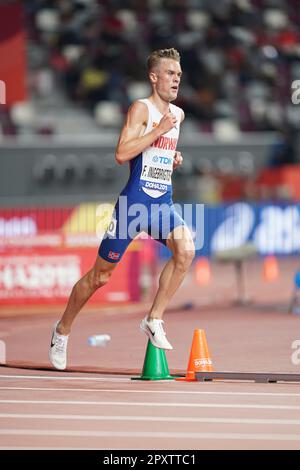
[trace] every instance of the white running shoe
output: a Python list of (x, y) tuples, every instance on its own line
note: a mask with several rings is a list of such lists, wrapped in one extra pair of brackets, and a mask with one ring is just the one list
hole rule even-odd
[(49, 359), (52, 364), (56, 369), (61, 370), (66, 369), (67, 361), (67, 346), (69, 335), (61, 335), (57, 333), (56, 329), (59, 322), (58, 320), (54, 325), (52, 334), (51, 343), (49, 350)]
[(166, 334), (163, 328), (163, 320), (158, 319), (148, 320), (146, 316), (140, 323), (140, 328), (149, 338), (152, 344), (156, 347), (162, 349), (168, 350), (172, 350), (173, 348), (166, 338)]

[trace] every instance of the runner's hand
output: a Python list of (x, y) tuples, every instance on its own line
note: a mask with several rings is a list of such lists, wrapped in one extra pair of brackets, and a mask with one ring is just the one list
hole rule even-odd
[(181, 166), (183, 162), (183, 158), (181, 154), (181, 152), (177, 151), (176, 150), (174, 157), (173, 165), (173, 169), (175, 169), (179, 166)]
[(169, 112), (165, 114), (164, 114), (159, 123), (158, 127), (161, 131), (163, 135), (164, 134), (168, 132), (174, 127), (176, 126), (177, 120), (175, 115)]

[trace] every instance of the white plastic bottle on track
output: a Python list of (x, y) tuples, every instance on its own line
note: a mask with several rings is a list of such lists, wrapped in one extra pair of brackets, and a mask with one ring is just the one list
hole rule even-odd
[(107, 334), (99, 334), (97, 335), (93, 335), (88, 338), (88, 344), (91, 346), (99, 346), (103, 347), (107, 346), (107, 345), (111, 339), (111, 336)]

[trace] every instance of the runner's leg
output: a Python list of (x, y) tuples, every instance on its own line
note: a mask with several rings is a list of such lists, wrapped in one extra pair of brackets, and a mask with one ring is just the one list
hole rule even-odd
[(168, 247), (172, 252), (172, 257), (166, 264), (160, 276), (158, 289), (147, 319), (161, 319), (163, 315), (164, 311), (172, 297), (181, 284), (191, 264), (194, 257), (194, 243), (190, 231), (186, 225), (179, 225), (169, 235), (166, 243)]
[(57, 327), (57, 332), (62, 335), (69, 335), (73, 321), (84, 305), (97, 289), (104, 286), (108, 281), (117, 263), (112, 263), (105, 260), (99, 256), (98, 256), (92, 269), (83, 276), (74, 286), (70, 295), (66, 309)]

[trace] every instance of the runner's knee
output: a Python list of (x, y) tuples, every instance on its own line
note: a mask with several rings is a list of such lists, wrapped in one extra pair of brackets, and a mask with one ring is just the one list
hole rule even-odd
[(106, 270), (94, 272), (96, 271), (92, 270), (89, 277), (89, 283), (90, 287), (92, 290), (96, 290), (99, 288), (104, 286), (109, 280), (111, 276), (112, 272), (112, 270)]
[(195, 254), (195, 249), (191, 246), (187, 247), (184, 247), (179, 249), (174, 256), (175, 263), (177, 269), (184, 272), (188, 269), (192, 262)]

